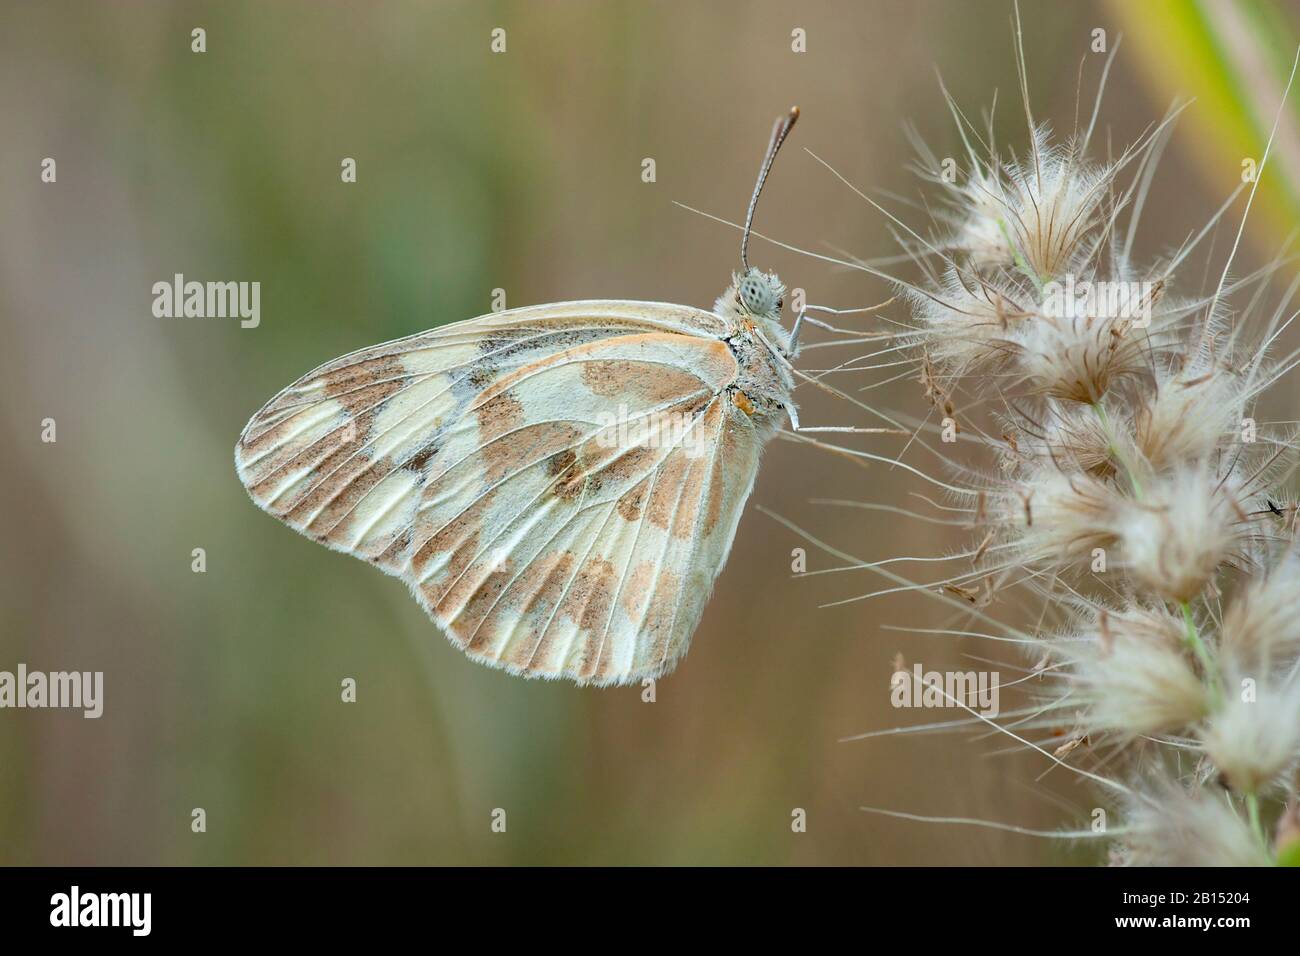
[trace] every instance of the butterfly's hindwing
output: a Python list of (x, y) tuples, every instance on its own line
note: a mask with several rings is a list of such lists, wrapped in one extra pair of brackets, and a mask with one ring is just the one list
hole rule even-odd
[(684, 307), (597, 301), (546, 306), (474, 320), (356, 352), (311, 372), (274, 399), (249, 423), (236, 451), (237, 468), (255, 502), (293, 527), (332, 547), (360, 556), (405, 579), (433, 619), (472, 657), (524, 673), (608, 684), (663, 673), (683, 654), (728, 549), (756, 471), (762, 438), (726, 395), (738, 372), (717, 316)]

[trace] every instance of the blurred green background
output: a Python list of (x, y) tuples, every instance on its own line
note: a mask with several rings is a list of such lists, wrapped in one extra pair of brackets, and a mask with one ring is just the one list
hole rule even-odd
[[(645, 704), (638, 688), (599, 690), (523, 681), (469, 662), (435, 630), (398, 580), (301, 539), (250, 504), (232, 470), (232, 447), (246, 419), (278, 389), (321, 362), (356, 348), (488, 311), (493, 288), (505, 288), (510, 306), (587, 297), (646, 298), (709, 306), (737, 264), (737, 233), (672, 205), (674, 199), (731, 219), (741, 217), (772, 118), (796, 102), (805, 114), (770, 181), (757, 228), (800, 247), (876, 258), (894, 251), (885, 221), (803, 151), (807, 145), (862, 189), (919, 201), (904, 124), (913, 123), (939, 156), (960, 154), (934, 68), (973, 117), (1000, 91), (999, 142), (1022, 144), (1008, 2), (550, 3), (5, 3), (0, 8), (0, 422), (5, 452), (0, 477), (0, 668), (104, 670), (105, 714), (0, 710), (0, 864), (418, 864), (429, 863), (1020, 864), (1094, 861), (1095, 851), (999, 832), (888, 820), (859, 811), (861, 805), (1051, 828), (1085, 820), (1096, 796), (1000, 741), (950, 735), (837, 742), (844, 735), (955, 715), (892, 710), (888, 683), (895, 651), (932, 669), (964, 668), (988, 647), (881, 630), (884, 623), (940, 627), (944, 609), (916, 594), (819, 610), (818, 604), (876, 587), (864, 574), (791, 579), (791, 550), (802, 542), (751, 505), (688, 658)], [(1175, 95), (1198, 96), (1168, 149), (1144, 216), (1143, 253), (1167, 251), (1203, 223), (1238, 183), (1241, 156), (1259, 155), (1297, 38), (1295, 5), (1023, 3), (1027, 64), (1037, 117), (1071, 128), (1081, 59), (1085, 109), (1101, 69), (1090, 31), (1126, 32), (1101, 116), (1115, 149), (1137, 137)], [(754, 499), (864, 558), (956, 551), (958, 533), (885, 514), (813, 506), (810, 496), (906, 504), (908, 476), (777, 441), (767, 454)], [(261, 325), (153, 317), (151, 285), (180, 273), (191, 279), (261, 282)], [(750, 258), (826, 304), (861, 307), (888, 297), (884, 283), (754, 241)], [(1296, 219), (1286, 171), (1300, 169), (1293, 110), (1236, 272), (1270, 258)], [(854, 407), (814, 393), (801, 398), (805, 423), (871, 424)], [(924, 414), (921, 387), (908, 380), (866, 393), (879, 406)], [(340, 183), (341, 158), (357, 159), (358, 183)], [(57, 159), (57, 184), (39, 181), (42, 158)], [(488, 51), (493, 27), (507, 30), (507, 53)], [(358, 702), (340, 702), (342, 678), (357, 679)], [(207, 53), (190, 52), (192, 28), (207, 30)], [(193, 807), (207, 810), (207, 833), (190, 832)], [(45, 417), (57, 420), (57, 444), (39, 441)], [(193, 548), (207, 549), (207, 573), (191, 572)], [(490, 831), (493, 808), (507, 810), (507, 833)], [(791, 832), (792, 809), (807, 810), (807, 833)], [(642, 158), (656, 159), (657, 182), (641, 182)], [(894, 452), (897, 439), (869, 438), (861, 447)], [(807, 53), (791, 52), (793, 28), (806, 30)], [(920, 226), (925, 210), (887, 199)], [(839, 379), (851, 391), (884, 375)], [(811, 569), (836, 563), (811, 552)]]

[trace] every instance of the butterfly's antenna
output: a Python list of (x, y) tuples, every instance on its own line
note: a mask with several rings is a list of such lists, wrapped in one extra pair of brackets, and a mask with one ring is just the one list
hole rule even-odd
[(748, 271), (747, 249), (752, 223), (758, 200), (771, 167), (781, 146), (795, 124), (800, 114), (799, 108), (795, 105), (788, 114), (777, 119), (774, 125), (770, 141), (760, 168), (756, 184), (748, 208), (744, 226), (740, 253), (743, 267)]

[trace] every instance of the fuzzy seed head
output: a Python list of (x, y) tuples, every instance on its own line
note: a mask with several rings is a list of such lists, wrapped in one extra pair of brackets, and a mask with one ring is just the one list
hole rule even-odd
[(1208, 698), (1205, 687), (1181, 644), (1182, 622), (1164, 610), (1133, 608), (1123, 612), (1100, 612), (1092, 627), (1058, 641), (1056, 646), (1066, 665), (1060, 687), (1066, 702), (1083, 706), (1079, 722), (1089, 734), (1111, 733), (1123, 740), (1181, 730), (1199, 721), (1208, 711)]
[(1266, 577), (1258, 578), (1246, 585), (1225, 610), (1222, 628), (1222, 646), (1224, 654), (1237, 669), (1245, 673), (1265, 673), (1270, 665), (1290, 667), (1300, 649), (1300, 556), (1288, 551)]
[(957, 240), (985, 251), (985, 264), (1008, 267), (1008, 260), (1019, 263), (1044, 280), (1069, 270), (1072, 265), (1087, 259), (1097, 240), (1093, 231), (1104, 216), (1103, 207), (1115, 175), (1115, 166), (1090, 164), (1074, 146), (1053, 145), (1049, 128), (1044, 124), (1033, 131), (1033, 149), (1030, 157), (995, 170), (992, 175), (973, 176), (966, 191), (968, 210)]
[(1052, 464), (1066, 472), (1077, 471), (1102, 479), (1108, 479), (1116, 474), (1110, 439), (1097, 416), (1091, 409), (1084, 411), (1074, 404), (1059, 405), (1052, 403), (1049, 407), (1050, 420), (1043, 441), (1030, 445), (1030, 452), (1038, 452), (1040, 465)]
[(956, 204), (959, 210), (959, 223), (949, 245), (953, 251), (964, 254), (967, 262), (980, 271), (989, 272), (1012, 268), (1015, 264), (1015, 257), (1006, 226), (1006, 209), (1001, 198), (1003, 191), (996, 179), (978, 168), (959, 189)]
[(1243, 794), (1255, 794), (1284, 787), (1300, 763), (1300, 684), (1294, 680), (1276, 683), (1259, 680), (1253, 689), (1248, 690), (1241, 681), (1251, 679), (1240, 674), (1228, 677), (1229, 695), (1225, 706), (1210, 718), (1200, 737), (1207, 754), (1233, 789)]
[(1144, 799), (1132, 800), (1125, 815), (1120, 861), (1127, 865), (1144, 866), (1268, 866), (1272, 861), (1242, 816), (1235, 810), (1222, 793), (1207, 789), (1185, 790), (1171, 783), (1154, 785)]
[(1009, 337), (1031, 315), (1025, 305), (1032, 299), (1014, 284), (955, 270), (949, 267), (933, 297), (909, 292), (914, 316), (923, 330), (919, 339), (943, 376), (953, 378), (977, 372), (992, 371), (1009, 362), (1015, 348)]
[(1020, 369), (1031, 392), (1064, 401), (1085, 404), (1094, 404), (1123, 378), (1140, 374), (1144, 370), (1145, 359), (1142, 348), (1132, 336), (1129, 321), (1114, 318), (1066, 317), (1035, 315), (1032, 322), (1025, 324), (1017, 344), (1020, 355)]
[(1042, 564), (1064, 570), (1090, 557), (1095, 548), (1111, 548), (1115, 544), (1114, 515), (1123, 502), (1113, 485), (1088, 474), (1069, 474), (1050, 467), (1031, 471), (1001, 498), (1000, 510), (1005, 531), (1027, 563)]
[(1174, 602), (1188, 602), (1212, 581), (1219, 567), (1237, 555), (1240, 507), (1225, 484), (1218, 482), (1206, 468), (1194, 468), (1181, 471), (1154, 485), (1142, 500), (1127, 499), (1118, 514), (1115, 529), (1121, 540), (1127, 568), (1136, 581), (1149, 592)]
[(1144, 457), (1157, 469), (1169, 468), (1190, 460), (1205, 460), (1227, 440), (1235, 436), (1245, 415), (1242, 383), (1238, 377), (1222, 369), (1212, 369), (1207, 371), (1195, 370), (1161, 378), (1156, 384), (1154, 396), (1139, 406), (1134, 428), (1137, 445)]

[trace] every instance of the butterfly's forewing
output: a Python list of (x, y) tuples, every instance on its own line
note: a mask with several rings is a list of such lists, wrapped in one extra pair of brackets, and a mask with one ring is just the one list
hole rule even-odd
[(723, 391), (737, 372), (717, 316), (685, 307), (628, 302), (586, 302), (537, 307), (465, 322), (351, 354), (315, 370), (274, 398), (247, 426), (235, 454), (239, 473), (256, 503), (305, 534), (403, 577), (431, 616), (474, 658), (524, 673), (604, 683), (625, 682), (664, 672), (683, 654), (730, 544), (757, 467), (761, 438)]

